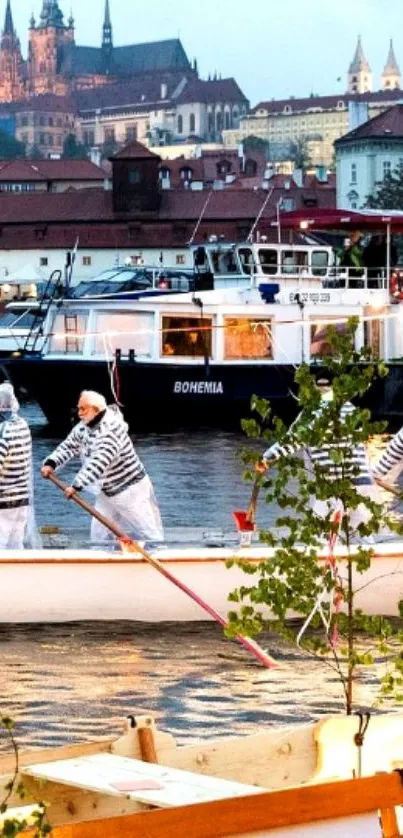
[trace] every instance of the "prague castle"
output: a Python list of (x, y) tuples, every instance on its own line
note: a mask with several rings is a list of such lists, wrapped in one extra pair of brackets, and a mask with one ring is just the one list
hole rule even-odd
[(152, 43), (121, 46), (114, 46), (109, 0), (105, 1), (101, 43), (99, 47), (76, 45), (74, 20), (71, 14), (66, 22), (57, 0), (43, 0), (39, 19), (30, 18), (28, 56), (24, 59), (19, 38), (14, 25), (11, 0), (7, 0), (4, 25), (0, 45), (0, 102), (10, 102), (46, 93), (66, 96), (74, 91), (151, 75), (167, 76), (183, 72), (197, 77), (196, 67), (192, 67), (179, 40), (175, 39)]

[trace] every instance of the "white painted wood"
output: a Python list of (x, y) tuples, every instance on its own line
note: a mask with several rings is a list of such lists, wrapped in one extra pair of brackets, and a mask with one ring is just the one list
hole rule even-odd
[[(151, 622), (172, 621), (195, 621), (209, 619), (207, 614), (186, 595), (145, 562), (139, 555), (95, 550), (49, 550), (0, 551), (0, 590), (7, 590), (7, 598), (3, 599), (0, 610), (0, 622), (22, 623), (27, 622), (61, 622), (91, 619), (96, 620), (122, 619)], [(225, 616), (231, 607), (227, 596), (234, 588), (245, 583), (245, 575), (238, 567), (226, 568), (226, 560), (236, 555), (256, 563), (270, 556), (270, 549), (261, 546), (240, 549), (232, 548), (185, 547), (159, 549), (153, 553), (170, 571), (213, 607)], [(361, 589), (355, 604), (370, 614), (382, 613), (391, 616), (399, 614), (397, 604), (403, 595), (403, 542), (377, 544), (369, 571), (356, 576), (355, 587)], [(340, 574), (344, 577), (343, 552), (340, 548), (335, 552), (340, 562)], [(41, 597), (32, 597), (32, 590), (40, 590)]]
[[(157, 764), (146, 763), (140, 760), (103, 753), (79, 758), (27, 766), (21, 773), (37, 778), (109, 795), (128, 797), (129, 799), (159, 807), (169, 807), (186, 805), (233, 797), (238, 797), (261, 793), (265, 789), (171, 768)], [(155, 781), (161, 788), (129, 790), (129, 786), (147, 780)], [(123, 783), (126, 788), (123, 792), (115, 787)]]

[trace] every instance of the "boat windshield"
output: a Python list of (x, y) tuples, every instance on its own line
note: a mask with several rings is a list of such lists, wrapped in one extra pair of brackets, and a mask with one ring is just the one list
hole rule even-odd
[(34, 321), (35, 316), (33, 313), (25, 312), (17, 312), (7, 311), (0, 315), (0, 329), (9, 328), (13, 327), (16, 328), (30, 328)]
[(125, 291), (142, 290), (153, 288), (153, 281), (151, 272), (141, 271), (129, 271), (105, 271), (94, 279), (80, 282), (77, 287), (72, 289), (71, 296), (75, 298), (89, 297), (121, 293)]

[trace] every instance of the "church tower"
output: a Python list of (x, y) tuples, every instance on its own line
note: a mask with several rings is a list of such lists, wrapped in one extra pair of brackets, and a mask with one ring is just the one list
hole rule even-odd
[(68, 60), (69, 46), (74, 43), (74, 20), (70, 17), (67, 26), (64, 22), (63, 12), (59, 9), (58, 0), (43, 0), (42, 9), (38, 26), (32, 20), (29, 36), (29, 55), (28, 60), (29, 94), (34, 95), (50, 92), (59, 95), (66, 95), (70, 89), (65, 77), (66, 67)]
[(110, 13), (109, 0), (105, 0), (105, 8), (102, 38), (102, 73), (109, 75), (112, 69), (113, 55), (113, 40), (112, 27)]
[(14, 27), (11, 6), (11, 0), (7, 0), (4, 25), (1, 37), (0, 46), (0, 97), (1, 101), (6, 102), (24, 98), (25, 93), (24, 84), (24, 64), (21, 51), (21, 46)]
[(361, 38), (359, 35), (355, 54), (349, 68), (348, 77), (348, 93), (364, 93), (372, 91), (372, 74), (369, 63), (365, 57), (362, 47)]
[(400, 70), (395, 57), (392, 38), (390, 42), (389, 50), (384, 70), (382, 74), (382, 90), (400, 89), (401, 83), (401, 77)]

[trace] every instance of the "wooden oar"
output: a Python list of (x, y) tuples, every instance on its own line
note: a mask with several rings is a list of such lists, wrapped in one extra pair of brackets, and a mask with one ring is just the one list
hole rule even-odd
[(375, 482), (382, 488), (394, 495), (401, 500), (403, 500), (403, 493), (401, 489), (392, 485), (380, 478), (376, 477)]
[[(123, 546), (133, 552), (140, 553), (149, 564), (173, 584), (185, 593), (223, 627), (227, 629), (228, 623), (224, 617), (185, 584), (175, 576), (157, 559), (148, 552), (137, 542), (129, 537), (112, 521), (104, 516), (91, 504), (83, 498), (77, 492), (71, 497), (77, 504), (113, 533)], [(237, 633), (235, 639), (267, 668), (274, 668), (278, 666), (277, 662), (253, 640)], [(67, 487), (52, 471), (47, 478), (64, 492)]]

